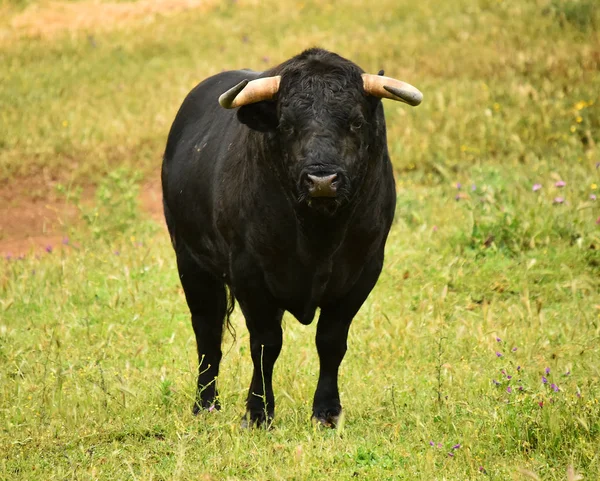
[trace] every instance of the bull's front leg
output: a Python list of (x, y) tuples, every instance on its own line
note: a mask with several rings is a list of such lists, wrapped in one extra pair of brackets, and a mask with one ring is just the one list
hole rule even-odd
[(317, 328), (316, 343), (320, 364), (320, 369), (318, 381), (313, 403), (313, 419), (328, 427), (334, 427), (338, 424), (342, 409), (339, 396), (338, 379), (339, 368), (347, 349), (347, 338), (351, 320), (345, 321), (329, 318), (324, 311), (320, 317)]
[(373, 288), (381, 271), (383, 262), (383, 249), (376, 257), (366, 264), (361, 275), (355, 285), (346, 295), (332, 303), (322, 307), (317, 327), (316, 343), (320, 364), (319, 377), (313, 403), (313, 419), (328, 427), (336, 427), (339, 423), (342, 410), (339, 393), (338, 382), (339, 368), (347, 349), (347, 339), (350, 326), (353, 319)]
[(242, 422), (242, 427), (263, 426), (269, 426), (274, 416), (275, 402), (272, 384), (274, 365), (280, 353), (282, 346), (282, 332), (281, 325), (282, 311), (277, 310), (256, 320), (251, 317), (247, 319), (247, 324), (250, 334), (250, 343), (253, 366), (253, 373), (246, 404), (246, 413)]
[(253, 373), (246, 403), (246, 412), (242, 421), (242, 427), (269, 426), (274, 416), (275, 404), (272, 382), (274, 366), (282, 347), (282, 332), (281, 323), (283, 315), (283, 309), (279, 308), (270, 294), (264, 282), (262, 273), (252, 261), (251, 256), (239, 254), (234, 265), (234, 292), (245, 318), (250, 337), (250, 346), (253, 365)]

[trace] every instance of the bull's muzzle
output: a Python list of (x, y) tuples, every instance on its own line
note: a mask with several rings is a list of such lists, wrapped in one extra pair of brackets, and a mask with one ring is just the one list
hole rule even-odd
[(315, 198), (324, 197), (326, 198), (337, 197), (337, 190), (339, 182), (338, 175), (334, 173), (329, 175), (319, 175), (307, 174), (305, 181), (308, 191), (310, 197)]

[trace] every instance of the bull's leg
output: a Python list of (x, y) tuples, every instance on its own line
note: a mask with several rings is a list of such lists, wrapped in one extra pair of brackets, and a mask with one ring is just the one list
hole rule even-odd
[(196, 338), (198, 357), (199, 361), (196, 399), (193, 406), (193, 411), (195, 415), (202, 409), (220, 409), (216, 384), (222, 353), (221, 348), (223, 325), (227, 309), (227, 299), (225, 287), (223, 282), (204, 270), (190, 255), (184, 246), (178, 246), (177, 253), (177, 264), (181, 282), (191, 314), (192, 324)]
[(269, 425), (274, 415), (275, 404), (272, 383), (274, 365), (280, 353), (282, 345), (282, 333), (281, 322), (283, 314), (283, 310), (277, 306), (269, 292), (265, 283), (262, 271), (254, 262), (252, 257), (242, 252), (238, 252), (235, 257), (235, 262), (232, 269), (233, 273), (233, 288), (240, 307), (244, 315), (250, 336), (251, 357), (253, 364), (253, 373), (246, 404), (246, 411), (241, 425), (247, 427), (265, 425)]
[(338, 424), (342, 409), (339, 396), (338, 379), (339, 368), (347, 349), (347, 340), (349, 328), (353, 318), (364, 302), (373, 288), (381, 271), (383, 256), (379, 259), (366, 265), (360, 278), (351, 290), (341, 299), (332, 304), (322, 308), (317, 327), (316, 343), (320, 364), (320, 370), (318, 382), (313, 401), (313, 418), (325, 426), (334, 427)]
[(316, 342), (320, 363), (319, 377), (313, 403), (313, 418), (328, 427), (336, 427), (342, 409), (340, 401), (338, 385), (338, 376), (339, 368), (347, 349), (347, 338), (351, 320), (330, 318), (322, 311), (317, 327)]
[(253, 367), (253, 373), (246, 404), (246, 412), (242, 424), (245, 427), (269, 425), (274, 416), (275, 404), (272, 382), (274, 365), (280, 353), (282, 345), (282, 333), (281, 322), (283, 311), (275, 307), (263, 305), (261, 309), (251, 308), (246, 304), (244, 305), (240, 302), (246, 318), (246, 322), (250, 335), (250, 344)]

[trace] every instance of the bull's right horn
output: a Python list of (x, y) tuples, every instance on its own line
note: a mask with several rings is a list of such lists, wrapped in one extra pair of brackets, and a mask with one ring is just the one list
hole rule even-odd
[(274, 98), (278, 92), (281, 76), (275, 76), (271, 77), (261, 78), (250, 81), (244, 80), (221, 95), (218, 100), (220, 105), (224, 108), (231, 109), (266, 100), (270, 100)]

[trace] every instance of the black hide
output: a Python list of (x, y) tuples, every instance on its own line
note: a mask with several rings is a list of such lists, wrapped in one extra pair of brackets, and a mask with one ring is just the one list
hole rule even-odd
[[(376, 283), (382, 267), (385, 243), (395, 210), (395, 186), (386, 143), (385, 121), (381, 101), (364, 93), (360, 68), (350, 61), (320, 49), (310, 49), (267, 72), (229, 71), (210, 77), (193, 89), (183, 103), (170, 130), (162, 171), (165, 216), (176, 254), (180, 278), (192, 316), (199, 357), (198, 394), (194, 409), (219, 407), (216, 387), (224, 322), (229, 310), (226, 285), (241, 307), (249, 332), (254, 371), (247, 400), (246, 424), (269, 422), (275, 412), (271, 375), (282, 344), (281, 317), (286, 309), (304, 324), (310, 324), (320, 307), (316, 341), (321, 368), (313, 405), (313, 416), (326, 425), (335, 425), (341, 412), (337, 378), (339, 366), (346, 351), (347, 333), (352, 320)], [(244, 79), (282, 75), (277, 98), (232, 110), (222, 109), (217, 100), (220, 95)], [(313, 179), (327, 179), (315, 187)], [(313, 196), (317, 190), (328, 195)]]

